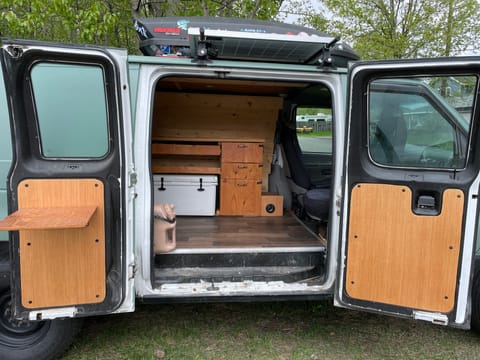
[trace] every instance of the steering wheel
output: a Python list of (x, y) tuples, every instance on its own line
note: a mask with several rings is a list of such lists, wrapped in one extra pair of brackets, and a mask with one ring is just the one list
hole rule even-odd
[(426, 146), (423, 150), (421, 154), (419, 159), (419, 163), (423, 166), (443, 168), (449, 168), (454, 167), (454, 153), (446, 150), (443, 150), (434, 145), (431, 146)]

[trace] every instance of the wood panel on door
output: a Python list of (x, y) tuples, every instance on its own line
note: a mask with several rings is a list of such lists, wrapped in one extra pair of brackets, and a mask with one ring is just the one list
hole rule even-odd
[(443, 191), (440, 211), (438, 215), (417, 215), (412, 210), (412, 191), (406, 186), (379, 184), (358, 184), (352, 190), (350, 206), (346, 274), (346, 292), (351, 298), (437, 312), (450, 312), (455, 304), (455, 298), (459, 257), (461, 245), (464, 193), (457, 189), (448, 189)]
[[(38, 230), (23, 230), (19, 231), (20, 245), (21, 301), (24, 308), (37, 308), (54, 307), (102, 302), (106, 296), (104, 194), (104, 187), (101, 181), (94, 179), (28, 179), (21, 182), (18, 187), (18, 209), (66, 208), (87, 207), (97, 208), (86, 226), (81, 228), (70, 228)], [(52, 222), (57, 221), (52, 218)]]

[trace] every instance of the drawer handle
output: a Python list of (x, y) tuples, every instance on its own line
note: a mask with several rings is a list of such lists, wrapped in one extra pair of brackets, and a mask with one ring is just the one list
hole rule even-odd
[(238, 169), (248, 169), (248, 166), (246, 165), (240, 165), (239, 164)]
[(238, 144), (237, 147), (240, 148), (246, 148), (249, 146), (245, 144)]
[(242, 187), (246, 187), (249, 185), (245, 183), (243, 184), (237, 184), (237, 186)]

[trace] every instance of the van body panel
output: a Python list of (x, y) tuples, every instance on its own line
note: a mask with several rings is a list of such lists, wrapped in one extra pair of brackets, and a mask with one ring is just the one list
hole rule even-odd
[[(12, 153), (11, 143), (10, 126), (7, 102), (3, 78), (3, 75), (0, 71), (0, 218), (7, 216), (8, 212), (6, 188), (7, 186), (7, 175), (9, 171), (11, 163)], [(0, 241), (8, 241), (8, 233), (4, 231), (0, 231)]]
[[(446, 84), (452, 78), (465, 81), (476, 89), (480, 67), (477, 58), (462, 59), (358, 63), (353, 66), (350, 76), (349, 113), (343, 206), (342, 211), (342, 244), (337, 289), (335, 296), (336, 304), (347, 307), (411, 317), (458, 327), (469, 327), (469, 293), (475, 238), (477, 203), (479, 164), (476, 159), (479, 149), (471, 135), (477, 128), (477, 100), (467, 87), (454, 96), (469, 104), (470, 115), (466, 120), (447, 104), (451, 93), (429, 86), (436, 83)], [(439, 149), (439, 142), (448, 142), (449, 146)], [(387, 128), (388, 121), (396, 127), (394, 132)], [(442, 127), (446, 128), (447, 136), (442, 135)], [(375, 148), (380, 143), (381, 151)], [(419, 133), (429, 134), (427, 138)]]
[[(353, 140), (359, 133), (368, 144), (368, 135), (362, 133), (366, 128), (362, 123), (367, 107), (363, 104), (355, 118), (345, 122), (347, 107), (352, 118), (359, 104), (352, 97), (369, 93), (356, 91), (347, 102), (347, 69), (293, 65), (257, 62), (212, 60), (200, 61), (184, 58), (127, 56), (114, 50), (103, 50), (111, 56), (116, 67), (121, 69), (117, 79), (120, 90), (122, 121), (124, 166), (121, 181), (124, 203), (124, 235), (128, 240), (124, 244), (122, 285), (126, 301), (113, 311), (121, 312), (134, 310), (133, 278), (137, 297), (147, 299), (157, 298), (162, 301), (185, 299), (204, 301), (205, 299), (271, 297), (299, 297), (320, 298), (334, 294), (336, 305), (372, 311), (378, 308), (375, 304), (386, 300), (376, 297), (355, 299), (351, 284), (345, 284), (348, 271), (356, 266), (354, 261), (363, 251), (348, 253), (347, 239), (352, 222), (351, 215), (365, 214), (361, 205), (358, 211), (351, 212), (352, 206), (369, 198), (354, 194), (352, 184), (363, 185), (366, 189), (378, 182), (374, 195), (385, 190), (384, 196), (389, 197), (388, 186), (409, 186), (411, 172), (394, 166), (394, 171), (382, 173), (389, 165), (375, 163), (375, 156), (368, 153), (366, 158), (358, 162), (352, 154), (352, 144), (359, 144)], [(293, 88), (301, 84), (307, 88), (320, 85), (330, 94), (333, 133), (332, 140), (332, 174), (328, 226), (328, 250), (325, 254), (325, 270), (317, 283), (301, 282), (246, 280), (207, 282), (189, 281), (155, 284), (155, 258), (152, 254), (153, 224), (153, 186), (152, 149), (154, 121), (153, 116), (161, 107), (155, 96), (161, 83), (169, 78), (184, 79), (206, 85), (203, 89), (199, 86), (185, 90), (183, 94), (208, 92), (209, 84), (221, 87), (222, 81), (228, 84), (234, 82), (240, 87), (231, 92), (240, 96), (264, 96), (261, 83), (276, 84)], [(429, 186), (437, 179), (443, 179), (440, 202), (447, 204), (455, 198), (467, 199), (461, 213), (451, 210), (458, 215), (455, 228), (463, 227), (462, 238), (452, 246), (456, 248), (456, 258), (450, 262), (451, 268), (448, 272), (457, 274), (459, 286), (451, 279), (447, 307), (421, 306), (417, 309), (399, 300), (395, 303), (381, 305), (377, 310), (398, 316), (428, 319), (430, 312), (440, 312), (441, 316), (432, 316), (433, 320), (457, 326), (468, 326), (467, 314), (469, 282), (474, 234), (467, 229), (475, 227), (476, 202), (471, 199), (479, 184), (471, 170), (468, 180), (449, 188), (448, 170), (428, 169), (421, 171), (434, 173), (433, 181), (425, 182)], [(262, 252), (261, 248), (228, 249), (219, 247), (214, 249), (205, 248), (192, 252), (199, 254), (251, 254)], [(294, 110), (299, 100), (286, 94), (276, 94), (285, 99), (282, 116), (294, 117)], [(304, 248), (277, 247), (263, 253), (304, 251)], [(180, 82), (164, 91), (182, 92), (181, 87), (186, 85)], [(308, 105), (316, 105), (311, 96), (307, 95), (302, 100)], [(450, 107), (438, 105), (444, 114), (453, 111)], [(192, 250), (179, 249), (174, 255), (189, 254)], [(392, 180), (391, 175), (395, 172), (406, 178)], [(432, 192), (437, 191), (435, 186), (425, 193), (428, 201)], [(380, 167), (380, 176), (374, 171), (368, 172), (372, 166)], [(243, 83), (251, 87), (250, 92), (240, 89)], [(366, 168), (365, 174), (358, 176), (356, 170)], [(407, 64), (402, 68), (408, 73), (413, 67)], [(430, 102), (443, 101), (432, 95)], [(178, 116), (182, 116), (182, 107), (179, 103)], [(435, 156), (443, 156), (442, 150), (435, 152)], [(55, 153), (55, 157), (61, 158), (67, 155)], [(214, 138), (199, 141), (216, 142)], [(358, 67), (354, 67), (354, 73), (358, 74)], [(86, 54), (84, 49), (76, 54)], [(9, 191), (16, 192), (14, 186)], [(475, 168), (476, 164), (466, 165)], [(223, 91), (230, 92), (226, 86)]]
[[(126, 55), (125, 51), (50, 45), (36, 42), (5, 42), (2, 51), (2, 59), (9, 97), (19, 99), (11, 104), (14, 130), (15, 167), (9, 175), (8, 192), (11, 211), (22, 210), (19, 214), (33, 212), (40, 215), (41, 225), (35, 225), (35, 217), (22, 219), (26, 231), (10, 231), (13, 256), (11, 260), (12, 295), (16, 317), (40, 320), (44, 314), (48, 319), (130, 311), (134, 309), (132, 237), (133, 214), (131, 210), (134, 197), (130, 181), (133, 164), (131, 160), (131, 127)], [(84, 225), (69, 224), (67, 214), (80, 214), (83, 204), (94, 208), (93, 214)], [(48, 214), (53, 211), (61, 228), (53, 230)], [(59, 101), (70, 106), (52, 106), (51, 101)], [(53, 286), (61, 292), (42, 291)], [(85, 287), (85, 283), (96, 284), (94, 288)], [(92, 272), (83, 271), (91, 266)], [(58, 207), (66, 209), (59, 212)]]

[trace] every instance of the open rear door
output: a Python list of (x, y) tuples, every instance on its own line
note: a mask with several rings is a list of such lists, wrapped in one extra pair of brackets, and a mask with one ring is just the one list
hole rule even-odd
[(12, 295), (16, 316), (36, 320), (90, 315), (134, 310), (133, 275), (128, 272), (133, 263), (130, 229), (131, 207), (127, 182), (128, 170), (132, 167), (130, 149), (130, 110), (127, 81), (126, 51), (86, 47), (78, 48), (32, 42), (3, 41), (1, 56), (11, 118), (13, 149), (13, 159), (8, 181), (9, 216), (0, 222), (0, 230), (9, 230), (12, 266)]
[(345, 307), (425, 320), (440, 324), (462, 327), (469, 327), (471, 271), (475, 240), (479, 185), (480, 151), (478, 144), (478, 86), (480, 71), (480, 58), (371, 62), (364, 62), (353, 65), (350, 72), (349, 113), (346, 147), (346, 166), (342, 212), (342, 239), (335, 304)]

